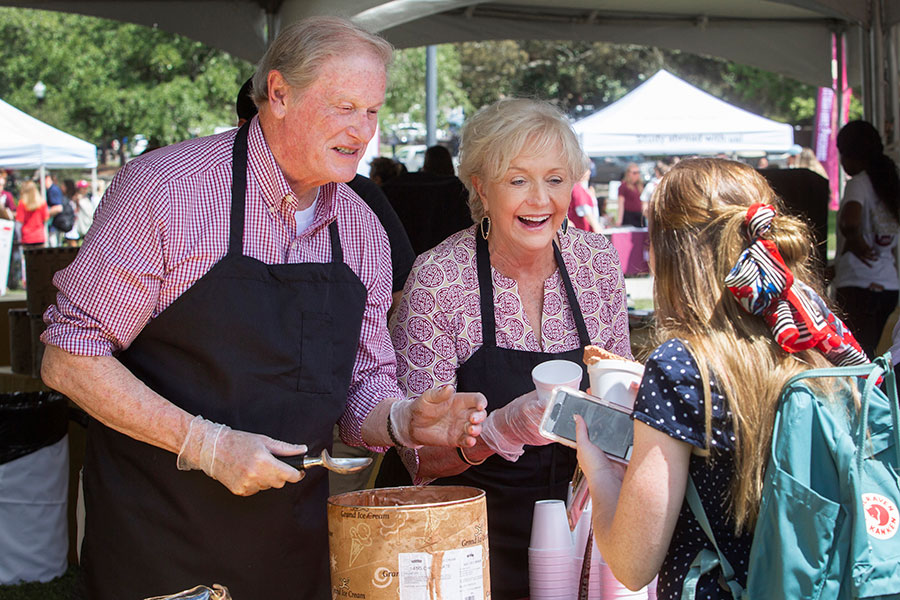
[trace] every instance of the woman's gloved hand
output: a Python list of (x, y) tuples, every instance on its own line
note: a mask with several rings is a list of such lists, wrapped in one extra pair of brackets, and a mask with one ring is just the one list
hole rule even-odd
[(192, 421), (177, 458), (177, 469), (182, 470), (201, 470), (224, 485), (235, 495), (248, 496), (265, 489), (283, 487), (285, 483), (297, 483), (304, 477), (305, 473), (292, 467), (281, 461), (275, 455), (295, 455), (307, 452), (307, 446), (292, 444), (261, 435), (232, 429), (227, 426), (209, 421), (197, 415)]
[(543, 437), (538, 430), (547, 402), (538, 398), (537, 391), (531, 391), (515, 399), (505, 406), (490, 413), (482, 426), (481, 438), (496, 453), (509, 461), (515, 462), (523, 453), (525, 444), (535, 446), (550, 444), (552, 440)]
[(480, 393), (456, 393), (452, 385), (446, 385), (439, 388), (430, 389), (416, 399), (403, 399), (393, 402), (390, 408), (390, 416), (389, 420), (395, 441), (408, 448), (419, 448), (423, 446), (454, 446), (469, 447), (475, 444), (476, 438), (481, 431), (481, 424), (486, 418), (487, 399)]

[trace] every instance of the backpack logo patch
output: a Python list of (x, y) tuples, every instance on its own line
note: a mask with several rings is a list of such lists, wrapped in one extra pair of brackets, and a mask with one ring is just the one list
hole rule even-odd
[(892, 538), (897, 532), (900, 521), (900, 512), (895, 504), (888, 498), (882, 495), (873, 493), (862, 494), (863, 507), (866, 515), (866, 523), (868, 534), (876, 539), (885, 540)]

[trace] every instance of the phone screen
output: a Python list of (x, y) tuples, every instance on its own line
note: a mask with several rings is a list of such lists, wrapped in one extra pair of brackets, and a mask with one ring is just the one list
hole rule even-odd
[(552, 432), (559, 436), (574, 442), (576, 438), (574, 417), (575, 413), (581, 415), (587, 425), (591, 441), (609, 455), (625, 460), (630, 458), (630, 449), (633, 443), (633, 426), (630, 414), (560, 390), (557, 394), (556, 401), (552, 409), (551, 418), (553, 419)]

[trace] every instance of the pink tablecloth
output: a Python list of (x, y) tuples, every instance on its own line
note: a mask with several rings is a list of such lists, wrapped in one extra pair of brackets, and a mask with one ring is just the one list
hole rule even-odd
[(618, 252), (624, 275), (629, 276), (649, 273), (648, 257), (649, 251), (649, 240), (647, 228), (621, 227), (606, 229), (601, 232), (608, 237)]

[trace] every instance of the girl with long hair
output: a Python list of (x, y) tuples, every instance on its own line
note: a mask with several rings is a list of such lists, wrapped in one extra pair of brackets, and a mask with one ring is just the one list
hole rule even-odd
[(846, 124), (838, 133), (837, 144), (844, 170), (851, 178), (845, 188), (838, 217), (838, 244), (833, 285), (837, 302), (846, 314), (849, 325), (869, 357), (873, 357), (887, 319), (897, 305), (900, 286), (895, 256), (900, 228), (900, 180), (895, 162), (884, 153), (880, 135), (873, 125), (865, 121), (858, 120)]
[[(633, 590), (648, 584), (659, 572), (658, 598), (679, 598), (687, 568), (701, 549), (712, 547), (684, 500), (688, 474), (694, 481), (719, 546), (737, 571), (737, 581), (745, 586), (748, 558), (780, 390), (791, 376), (806, 369), (833, 364), (858, 364), (867, 361), (839, 320), (829, 321), (830, 312), (820, 297), (821, 284), (812, 265), (814, 244), (805, 223), (783, 213), (781, 203), (763, 177), (747, 164), (717, 159), (695, 159), (680, 162), (661, 179), (648, 214), (659, 345), (648, 360), (634, 408), (634, 448), (625, 473), (589, 441), (584, 421), (577, 421), (578, 457), (592, 492), (594, 534), (602, 556), (620, 581)], [(730, 592), (718, 586), (718, 569), (700, 578), (697, 598), (731, 598)], [(794, 342), (786, 334), (793, 326), (809, 332)], [(828, 340), (841, 340), (841, 345), (830, 347)]]
[(28, 246), (43, 246), (47, 241), (45, 224), (49, 217), (49, 209), (35, 182), (30, 180), (22, 184), (20, 201), (16, 211), (16, 220), (21, 226), (21, 234), (22, 244)]

